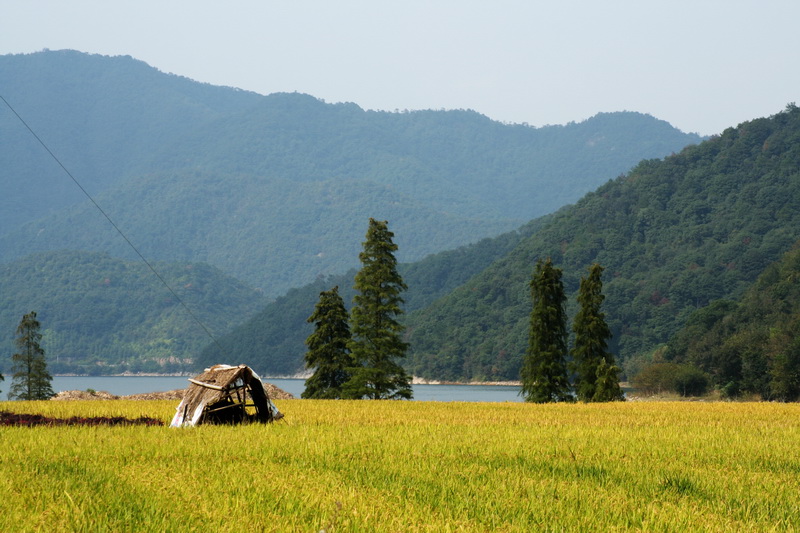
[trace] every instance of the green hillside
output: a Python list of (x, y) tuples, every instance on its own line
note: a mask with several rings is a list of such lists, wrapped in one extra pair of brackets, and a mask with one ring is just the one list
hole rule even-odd
[(193, 369), (192, 361), (210, 338), (192, 318), (193, 313), (214, 336), (221, 335), (263, 306), (266, 298), (251, 288), (202, 263), (158, 263), (154, 267), (192, 312), (187, 312), (144, 263), (122, 261), (101, 253), (58, 251), (38, 254), (0, 266), (0, 293), (3, 303), (0, 307), (0, 345), (6, 357), (0, 358), (0, 369), (10, 366), (16, 327), (25, 313), (35, 310), (42, 325), (43, 341), (51, 373), (111, 374), (125, 372), (171, 372)]
[[(215, 344), (207, 345), (198, 358), (196, 365), (198, 369), (225, 361), (230, 353), (240, 361), (247, 361), (273, 375), (290, 375), (302, 370), (306, 338), (314, 329), (307, 321), (319, 299), (319, 293), (337, 286), (348, 309), (356, 292), (353, 288), (355, 269), (345, 274), (319, 278), (312, 283), (289, 291), (266, 306), (248, 320), (218, 340), (225, 353)], [(543, 217), (517, 230), (491, 239), (487, 238), (471, 245), (429, 256), (419, 262), (399, 264), (398, 270), (409, 288), (403, 295), (406, 310), (421, 309), (465, 282), (511, 250), (526, 236), (537, 230), (548, 217)]]
[(576, 205), (559, 211), (547, 226), (524, 240), (516, 249), (451, 294), (408, 316), (409, 338), (413, 351), (409, 367), (414, 374), (445, 379), (509, 379), (517, 377), (527, 338), (526, 330), (530, 307), (527, 285), (536, 259), (550, 256), (563, 271), (566, 289), (574, 294), (580, 277), (593, 261), (605, 266), (605, 311), (614, 336), (611, 347), (624, 360), (652, 349), (668, 340), (695, 310), (721, 298), (740, 298), (768, 264), (779, 259), (800, 236), (800, 110), (791, 103), (783, 113), (741, 124), (708, 141), (661, 160), (643, 161), (629, 173), (585, 196)]
[(695, 365), (711, 375), (715, 384), (726, 394), (735, 395), (742, 393), (756, 394), (765, 399), (794, 401), (800, 398), (800, 242), (779, 261), (766, 268), (740, 301), (718, 300), (692, 314), (684, 327), (671, 340), (665, 355), (667, 360)]
[[(528, 220), (556, 210), (646, 158), (662, 156), (700, 140), (648, 115), (626, 112), (601, 114), (580, 123), (539, 128), (497, 123), (473, 111), (422, 111), (395, 113), (365, 111), (354, 104), (328, 104), (305, 94), (259, 95), (231, 88), (215, 87), (160, 72), (129, 57), (107, 57), (64, 51), (0, 57), (3, 95), (150, 259), (204, 261), (275, 296), (325, 275), (339, 274), (355, 266), (363, 225), (369, 217), (390, 220), (397, 235), (401, 261), (412, 261), (515, 228)], [(129, 251), (53, 160), (49, 158), (8, 109), (0, 109), (0, 167), (0, 261), (9, 261), (37, 252), (64, 248), (103, 251), (117, 257), (129, 257)]]
[[(569, 316), (575, 315), (574, 295), (587, 267), (596, 260), (606, 267), (604, 281), (605, 311), (614, 336), (610, 347), (628, 367), (635, 368), (634, 360), (668, 341), (693, 312), (720, 298), (740, 298), (766, 266), (780, 257), (800, 236), (800, 111), (792, 105), (774, 117), (750, 121), (662, 160), (644, 160), (628, 174), (607, 183), (575, 204), (525, 226), (521, 231), (486, 240), (474, 246), (431, 256), (420, 262), (402, 265), (401, 272), (408, 285), (406, 322), (412, 351), (407, 367), (418, 376), (448, 380), (517, 379), (525, 347), (530, 306), (528, 285), (536, 259), (550, 256), (563, 270), (567, 290), (571, 295)], [(349, 303), (352, 273), (289, 291), (223, 341), (232, 344), (272, 373), (291, 373), (302, 368), (303, 341), (310, 331), (305, 322), (320, 292), (338, 284)], [(216, 355), (214, 347), (207, 347), (200, 360), (211, 363)]]

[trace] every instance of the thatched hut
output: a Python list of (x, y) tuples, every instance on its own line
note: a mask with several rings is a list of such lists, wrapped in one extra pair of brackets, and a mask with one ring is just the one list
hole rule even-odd
[(193, 426), (205, 423), (218, 424), (231, 424), (249, 422), (257, 422), (268, 423), (283, 417), (270, 399), (258, 375), (245, 365), (234, 366), (224, 365), (215, 365), (197, 376), (189, 379), (190, 383), (171, 423), (171, 427)]

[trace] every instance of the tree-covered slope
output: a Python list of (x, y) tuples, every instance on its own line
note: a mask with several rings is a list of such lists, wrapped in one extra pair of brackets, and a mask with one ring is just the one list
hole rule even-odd
[(668, 360), (695, 365), (711, 375), (715, 384), (726, 394), (735, 395), (741, 393), (757, 394), (766, 399), (793, 401), (800, 398), (800, 242), (778, 261), (768, 266), (739, 301), (717, 300), (692, 314), (684, 327), (670, 341), (665, 355)]
[(606, 267), (604, 279), (605, 311), (613, 333), (612, 348), (624, 360), (667, 341), (686, 321), (693, 311), (716, 299), (740, 297), (766, 266), (777, 259), (800, 237), (800, 109), (793, 105), (771, 118), (757, 119), (729, 129), (717, 137), (661, 160), (643, 161), (628, 174), (612, 181), (555, 215), (547, 226), (524, 240), (517, 248), (449, 295), (408, 316), (409, 338), (413, 351), (409, 369), (417, 375), (447, 379), (516, 379), (527, 340), (526, 328), (530, 310), (528, 285), (535, 260), (550, 257), (563, 270), (566, 289), (573, 294), (588, 266), (595, 261)]
[[(498, 123), (471, 111), (368, 112), (353, 104), (328, 104), (304, 94), (261, 95), (207, 85), (160, 72), (130, 57), (103, 57), (64, 51), (0, 57), (0, 78), (5, 96), (66, 166), (153, 259), (206, 261), (276, 296), (319, 275), (338, 274), (355, 265), (362, 224), (370, 217), (389, 220), (398, 233), (402, 261), (410, 261), (508, 230), (568, 203), (644, 158), (663, 156), (699, 139), (679, 132), (663, 121), (638, 113), (604, 113), (577, 124), (539, 128)], [(67, 248), (103, 251), (120, 257), (126, 244), (87, 221), (95, 215), (92, 205), (67, 206), (82, 199), (74, 184), (41, 148), (8, 109), (0, 110), (0, 165), (0, 262), (42, 251)]]
[(71, 373), (105, 374), (125, 372), (161, 372), (193, 369), (192, 361), (210, 338), (191, 316), (195, 315), (213, 335), (220, 336), (262, 307), (266, 300), (260, 293), (203, 263), (157, 263), (154, 267), (191, 311), (186, 310), (144, 263), (123, 261), (101, 253), (58, 251), (36, 254), (0, 266), (0, 344), (8, 357), (0, 358), (0, 369), (9, 367), (16, 327), (24, 313), (35, 310), (42, 325), (43, 343), (51, 373)]
[[(307, 285), (293, 289), (269, 304), (249, 319), (218, 340), (224, 350), (222, 354), (217, 344), (208, 344), (197, 359), (196, 366), (201, 368), (225, 361), (230, 353), (237, 361), (255, 365), (271, 375), (290, 375), (303, 371), (303, 356), (306, 350), (305, 341), (314, 328), (307, 321), (319, 299), (320, 293), (337, 285), (345, 304), (349, 308), (355, 294), (353, 287), (356, 270), (352, 270), (343, 275), (322, 277)], [(453, 250), (431, 255), (418, 262), (398, 264), (398, 270), (409, 288), (401, 296), (405, 302), (404, 308), (408, 311), (422, 308), (459, 286), (514, 248), (524, 237), (535, 231), (549, 217), (543, 217), (515, 231)]]

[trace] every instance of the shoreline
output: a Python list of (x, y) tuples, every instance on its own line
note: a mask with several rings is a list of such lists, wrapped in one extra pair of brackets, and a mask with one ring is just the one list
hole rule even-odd
[[(475, 386), (506, 386), (517, 387), (521, 386), (521, 382), (512, 380), (506, 381), (477, 381), (463, 382), (422, 378), (414, 375), (411, 382), (412, 385), (452, 385)], [(189, 373), (129, 373), (97, 375), (81, 374), (71, 374), (54, 374), (53, 377), (77, 377), (98, 378), (121, 377), (191, 377), (195, 374)], [(306, 379), (310, 376), (303, 372), (302, 374), (273, 376), (261, 376), (262, 380), (279, 379)]]
[(416, 376), (412, 378), (412, 384), (419, 385), (452, 385), (475, 386), (521, 386), (521, 381), (477, 381), (463, 382), (442, 380), (428, 379), (417, 377)]
[(190, 377), (194, 375), (190, 373), (133, 373), (111, 374), (92, 375), (88, 374), (66, 373), (61, 373), (57, 374), (53, 374), (52, 377), (83, 377), (81, 378), (89, 377), (93, 378), (124, 377)]

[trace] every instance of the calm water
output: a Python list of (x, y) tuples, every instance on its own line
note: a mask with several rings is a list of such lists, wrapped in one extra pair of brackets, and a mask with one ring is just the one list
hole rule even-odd
[[(116, 377), (105, 377), (55, 376), (52, 382), (54, 392), (69, 390), (86, 390), (105, 391), (118, 396), (142, 393), (166, 391), (185, 388), (189, 385), (186, 377)], [(413, 385), (414, 400), (425, 401), (503, 402), (520, 402), (519, 387), (491, 385)], [(305, 379), (272, 379), (263, 379), (299, 398), (304, 389)], [(10, 384), (10, 376), (0, 383), (0, 400), (5, 401)]]

